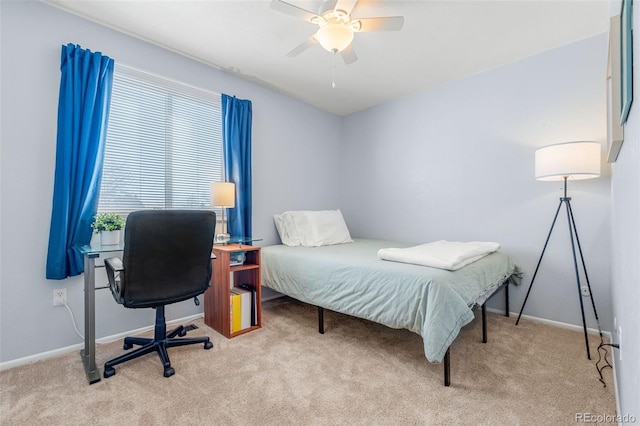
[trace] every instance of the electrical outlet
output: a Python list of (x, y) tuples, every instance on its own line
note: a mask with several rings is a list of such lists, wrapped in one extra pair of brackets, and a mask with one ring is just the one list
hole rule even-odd
[(590, 296), (589, 287), (587, 286), (582, 286), (581, 289), (581, 293), (583, 297), (588, 297)]
[(59, 306), (63, 305), (67, 303), (67, 291), (66, 287), (61, 289), (57, 289), (53, 290), (53, 306)]

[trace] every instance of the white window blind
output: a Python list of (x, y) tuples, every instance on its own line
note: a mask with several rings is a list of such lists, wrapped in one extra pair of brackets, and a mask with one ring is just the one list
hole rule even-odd
[(169, 209), (210, 208), (210, 182), (222, 181), (223, 171), (222, 147), (221, 100), (218, 94), (122, 66), (115, 66), (99, 205), (98, 212), (114, 212), (126, 215), (132, 211), (144, 209)]

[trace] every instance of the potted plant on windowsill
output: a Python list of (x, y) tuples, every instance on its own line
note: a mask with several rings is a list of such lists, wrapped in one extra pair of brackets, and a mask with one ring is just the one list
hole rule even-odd
[(120, 243), (120, 234), (125, 225), (124, 219), (119, 215), (115, 213), (100, 213), (94, 216), (94, 221), (91, 225), (95, 233), (99, 233), (101, 238), (101, 245), (115, 245)]

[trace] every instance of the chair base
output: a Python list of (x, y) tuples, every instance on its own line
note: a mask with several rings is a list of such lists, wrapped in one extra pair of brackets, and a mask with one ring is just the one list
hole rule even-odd
[(170, 360), (168, 354), (167, 349), (171, 347), (202, 343), (207, 350), (212, 348), (213, 344), (208, 337), (178, 338), (174, 336), (186, 336), (186, 331), (183, 325), (166, 334), (166, 325), (164, 313), (164, 306), (156, 307), (156, 321), (154, 334), (154, 338), (127, 337), (124, 339), (123, 350), (131, 349), (135, 344), (142, 347), (106, 362), (104, 366), (104, 377), (107, 378), (116, 374), (114, 366), (142, 356), (155, 351), (160, 358), (164, 369), (164, 376), (169, 377), (175, 374), (175, 370), (171, 366)]

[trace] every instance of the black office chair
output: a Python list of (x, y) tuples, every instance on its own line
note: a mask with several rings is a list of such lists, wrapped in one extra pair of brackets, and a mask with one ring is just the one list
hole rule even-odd
[(212, 272), (211, 254), (217, 216), (211, 211), (187, 210), (148, 210), (132, 212), (127, 218), (125, 230), (125, 241), (122, 261), (116, 257), (105, 259), (105, 267), (114, 300), (128, 308), (155, 308), (156, 316), (154, 338), (125, 337), (123, 347), (127, 350), (138, 344), (142, 347), (106, 362), (104, 368), (104, 377), (108, 378), (116, 373), (114, 366), (156, 350), (163, 364), (165, 377), (171, 377), (175, 372), (171, 366), (167, 351), (169, 347), (203, 343), (206, 350), (213, 347), (209, 337), (174, 338), (187, 335), (183, 325), (170, 332), (166, 333), (165, 305), (194, 298), (195, 304), (199, 304), (197, 296), (205, 292), (209, 285)]

